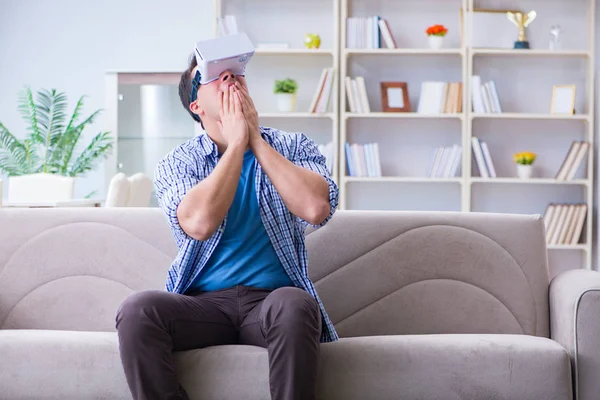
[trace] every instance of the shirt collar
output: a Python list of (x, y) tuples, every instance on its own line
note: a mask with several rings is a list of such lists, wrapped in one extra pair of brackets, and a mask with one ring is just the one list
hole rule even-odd
[[(217, 159), (218, 153), (218, 147), (206, 132), (207, 131), (201, 131), (196, 137), (197, 142), (200, 144), (200, 154), (206, 157), (211, 156)], [(267, 128), (260, 126), (261, 136), (270, 143), (271, 133), (271, 128)]]

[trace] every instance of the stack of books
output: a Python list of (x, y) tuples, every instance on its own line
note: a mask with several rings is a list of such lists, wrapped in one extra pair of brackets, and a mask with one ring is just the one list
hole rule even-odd
[(580, 204), (549, 204), (546, 210), (544, 217), (547, 244), (554, 245), (575, 245), (579, 243), (586, 217), (587, 211), (587, 204), (582, 203)]
[(417, 112), (425, 114), (451, 114), (462, 113), (462, 97), (463, 87), (462, 83), (456, 82), (447, 82), (427, 81), (422, 83), (418, 107)]
[(441, 147), (435, 149), (432, 161), (431, 160), (428, 176), (431, 178), (448, 178), (457, 176), (461, 166), (462, 146), (454, 145), (451, 147)]
[(495, 83), (494, 81), (490, 81), (483, 84), (480, 76), (472, 76), (472, 95), (473, 111), (476, 113), (502, 113), (502, 110)]
[(472, 137), (472, 147), (475, 158), (478, 168), (481, 177), (486, 178), (495, 178), (497, 177), (494, 165), (488, 148), (487, 143), (481, 141), (476, 137)]
[(347, 18), (347, 48), (364, 49), (364, 48), (373, 49), (381, 48), (381, 42), (380, 35), (388, 48), (396, 48), (396, 44), (386, 21), (378, 16), (372, 16), (370, 17), (355, 17)]
[(370, 113), (370, 107), (367, 95), (366, 87), (364, 78), (362, 76), (358, 76), (353, 79), (347, 76), (345, 79), (345, 85), (348, 102), (351, 113)]
[(589, 150), (590, 144), (589, 142), (581, 141), (573, 141), (571, 146), (556, 176), (556, 179), (562, 181), (568, 180), (572, 180)]
[(362, 145), (345, 143), (345, 150), (347, 163), (348, 175), (354, 177), (381, 177), (381, 167), (378, 143), (370, 143)]
[(325, 144), (319, 144), (318, 147), (319, 152), (325, 157), (326, 161), (326, 166), (330, 174), (334, 173), (333, 172), (333, 163), (334, 157), (333, 146), (332, 142), (329, 142)]
[(334, 85), (335, 72), (335, 68), (324, 68), (321, 75), (317, 88), (315, 92), (309, 108), (309, 113), (325, 113), (329, 108), (330, 100)]

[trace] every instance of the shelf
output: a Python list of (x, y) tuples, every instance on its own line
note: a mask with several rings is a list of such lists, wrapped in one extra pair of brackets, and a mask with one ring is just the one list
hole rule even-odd
[(415, 177), (354, 177), (344, 176), (343, 179), (344, 182), (362, 182), (393, 183), (461, 183), (461, 178), (437, 178)]
[(578, 120), (589, 121), (590, 117), (591, 116), (583, 114), (579, 115), (562, 115), (526, 113), (493, 113), (481, 114), (483, 113), (475, 114), (471, 114), (471, 119), (524, 119), (547, 120)]
[(589, 57), (591, 53), (584, 50), (560, 50), (552, 51), (554, 50), (531, 49), (530, 50), (524, 49), (520, 50), (516, 49), (472, 49), (470, 53), (474, 56), (478, 55), (501, 56), (513, 56), (536, 57), (536, 56), (543, 57)]
[(561, 181), (551, 178), (533, 178), (529, 179), (511, 178), (490, 178), (472, 177), (471, 180), (472, 183), (482, 183), (505, 184), (539, 184), (562, 185), (576, 185), (589, 186), (589, 180), (584, 179)]
[(297, 112), (291, 113), (259, 113), (259, 118), (333, 118), (333, 113), (319, 113)]
[(463, 50), (459, 48), (455, 49), (439, 49), (417, 48), (402, 48), (390, 49), (384, 48), (382, 49), (345, 49), (345, 54), (348, 55), (462, 55), (464, 54)]
[(345, 118), (396, 118), (419, 119), (463, 119), (465, 114), (427, 114), (412, 112), (382, 112), (360, 113), (351, 113), (347, 112), (343, 114)]
[(570, 245), (552, 245), (548, 244), (547, 247), (548, 250), (574, 250), (587, 251), (588, 249), (588, 245), (584, 244)]
[(277, 48), (257, 48), (255, 51), (255, 55), (303, 55), (301, 56), (310, 55), (322, 55), (320, 56), (329, 55), (333, 55), (333, 51), (330, 49), (317, 49), (295, 48), (285, 48), (281, 49)]

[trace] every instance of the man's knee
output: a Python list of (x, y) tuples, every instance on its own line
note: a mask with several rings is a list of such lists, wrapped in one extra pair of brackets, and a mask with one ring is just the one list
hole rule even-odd
[(320, 326), (320, 310), (317, 302), (314, 297), (307, 292), (301, 289), (292, 287), (283, 287), (275, 290), (268, 295), (263, 306), (265, 310), (272, 320), (282, 327), (288, 327), (292, 330), (302, 326)]
[(145, 314), (144, 311), (145, 310), (155, 307), (160, 303), (163, 292), (157, 291), (143, 291), (141, 292), (137, 292), (129, 296), (122, 302), (117, 311), (116, 316), (116, 328), (119, 329), (119, 327), (124, 321), (131, 322), (139, 322)]

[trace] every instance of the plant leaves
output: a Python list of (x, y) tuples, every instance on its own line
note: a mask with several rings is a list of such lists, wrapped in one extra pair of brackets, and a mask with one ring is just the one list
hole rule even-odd
[(55, 89), (51, 90), (42, 90), (38, 92), (37, 111), (37, 116), (39, 127), (39, 135), (34, 136), (36, 143), (42, 146), (44, 153), (43, 157), (42, 172), (51, 172), (49, 166), (53, 160), (53, 154), (57, 149), (55, 147), (63, 132), (66, 115), (65, 111), (67, 104), (67, 96), (63, 93), (59, 93)]
[(18, 140), (14, 135), (12, 135), (4, 125), (0, 122), (0, 170), (7, 173), (11, 176), (21, 175), (29, 172), (27, 168), (29, 155), (26, 145)]
[(89, 124), (93, 123), (102, 110), (97, 110), (80, 123), (74, 127), (69, 128), (62, 136), (57, 146), (60, 150), (61, 154), (57, 161), (57, 168), (60, 172), (59, 173), (63, 175), (68, 175), (69, 167), (78, 142), (85, 127)]
[(81, 175), (93, 169), (93, 168), (100, 160), (102, 158), (106, 157), (113, 148), (113, 139), (109, 132), (103, 132), (98, 134), (92, 139), (90, 143), (76, 159), (70, 167), (68, 172), (68, 176), (76, 176)]

